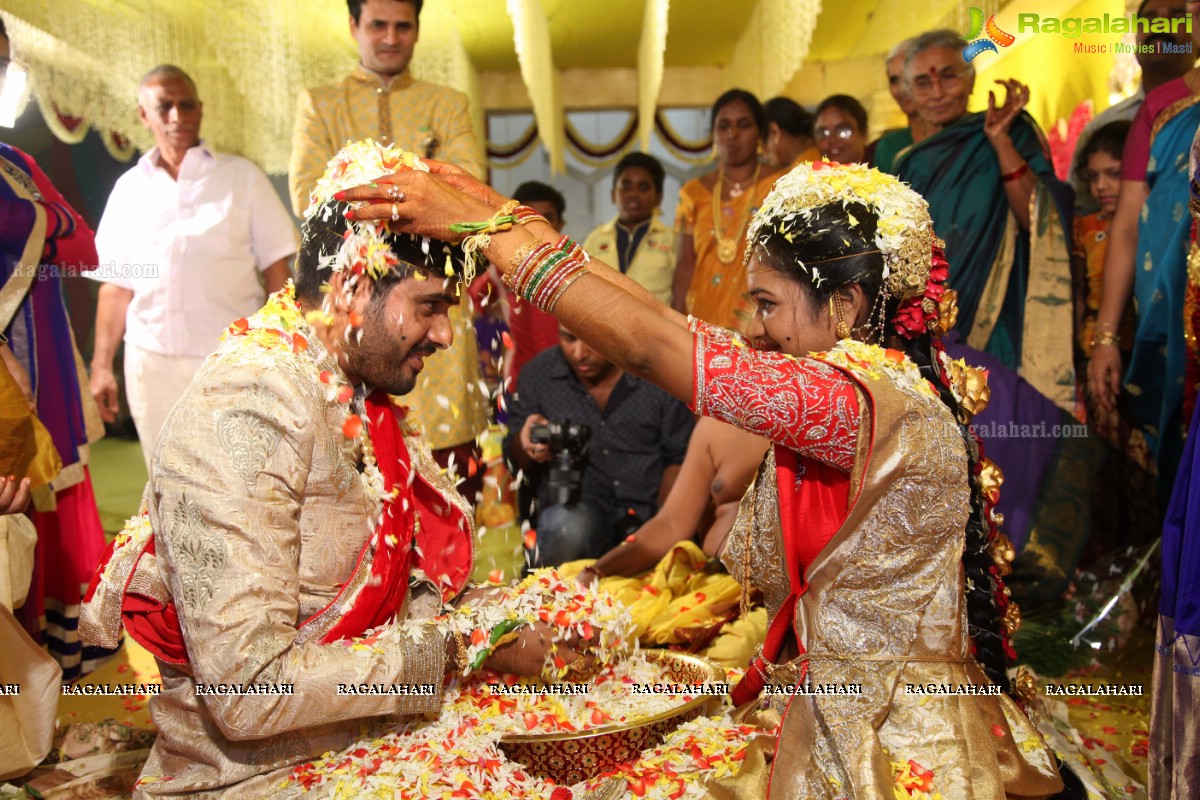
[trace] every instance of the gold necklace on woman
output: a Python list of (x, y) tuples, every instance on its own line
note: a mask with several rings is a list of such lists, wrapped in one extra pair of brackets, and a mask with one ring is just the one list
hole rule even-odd
[[(718, 169), (718, 175), (715, 186), (712, 208), (714, 235), (718, 260), (724, 264), (731, 264), (737, 256), (738, 244), (749, 221), (752, 203), (748, 202), (740, 216), (733, 237), (725, 237), (721, 217), (723, 172), (723, 167)], [(756, 185), (760, 174), (761, 163), (756, 163), (755, 170), (749, 185)]]

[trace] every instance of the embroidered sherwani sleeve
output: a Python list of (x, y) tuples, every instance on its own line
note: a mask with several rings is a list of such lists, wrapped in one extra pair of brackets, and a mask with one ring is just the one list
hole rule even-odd
[[(327, 422), (315, 382), (289, 370), (210, 363), (205, 369), (223, 374), (184, 396), (166, 425), (155, 466), (151, 509), (160, 568), (175, 601), (195, 681), (208, 684), (293, 684), (294, 695), (271, 697), (224, 695), (200, 697), (223, 736), (230, 740), (261, 738), (318, 724), (395, 713), (435, 711), (445, 666), (444, 641), (428, 624), (409, 620), (398, 638), (370, 647), (353, 648), (340, 644), (296, 643), (302, 587), (300, 572), (302, 541), (300, 518), (303, 497), (334, 477), (311, 472), (315, 449), (326, 446)], [(336, 694), (338, 684), (437, 684), (434, 696), (381, 696)], [(361, 548), (366, 536), (344, 520), (345, 547)]]
[(324, 172), (328, 162), (344, 143), (335, 141), (309, 90), (302, 90), (297, 97), (296, 115), (289, 166), (289, 188), (292, 210), (298, 217), (302, 217), (309, 203), (309, 195)]
[(457, 165), (481, 180), (486, 179), (486, 165), (471, 118), (468, 98), (463, 93), (454, 91), (446, 103), (446, 109), (444, 141), (434, 158)]
[(748, 345), (740, 336), (695, 319), (692, 324), (694, 340), (694, 410), (701, 415), (712, 416), (803, 455), (849, 472), (854, 464), (860, 418), (857, 393), (853, 382), (842, 372), (820, 361), (758, 350)]

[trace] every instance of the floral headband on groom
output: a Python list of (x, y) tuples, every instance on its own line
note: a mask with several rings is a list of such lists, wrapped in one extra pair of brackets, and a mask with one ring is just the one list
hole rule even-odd
[[(445, 275), (446, 280), (471, 282), (473, 270), (464, 262), (461, 247), (431, 239), (391, 231), (386, 220), (347, 220), (343, 242), (336, 252), (324, 256), (321, 266), (345, 275), (350, 289), (360, 280), (376, 281), (386, 274), (401, 269), (403, 264), (416, 269), (418, 277), (423, 278), (422, 272)], [(398, 172), (410, 170), (428, 172), (429, 168), (416, 154), (369, 139), (349, 143), (330, 160), (324, 173), (310, 195), (310, 204), (305, 213), (306, 224), (319, 215), (322, 222), (329, 222), (335, 215), (344, 219), (344, 210), (364, 204), (345, 202), (346, 209), (339, 208), (339, 193), (352, 188), (373, 183), (380, 177)], [(397, 204), (403, 200), (403, 194), (394, 186), (394, 219)]]

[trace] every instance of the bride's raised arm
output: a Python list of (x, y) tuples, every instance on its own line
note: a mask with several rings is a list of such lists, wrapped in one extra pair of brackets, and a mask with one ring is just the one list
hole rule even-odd
[(687, 403), (693, 400), (692, 369), (693, 339), (684, 316), (661, 303), (634, 281), (595, 259), (588, 259), (578, 247), (569, 248), (567, 240), (539, 218), (514, 223), (515, 204), (476, 180), (460, 173), (404, 171), (376, 181), (375, 185), (347, 191), (341, 199), (369, 203), (350, 212), (355, 219), (391, 220), (394, 230), (435, 238), (459, 239), (472, 234), (462, 226), (480, 224), (485, 231), (495, 219), (497, 231), (478, 238), (481, 255), (497, 267), (511, 289), (534, 299), (577, 335), (622, 368), (655, 383)]

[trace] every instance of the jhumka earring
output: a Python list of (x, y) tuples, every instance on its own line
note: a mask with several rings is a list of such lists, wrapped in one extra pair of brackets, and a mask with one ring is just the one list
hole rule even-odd
[(836, 291), (830, 298), (830, 315), (832, 319), (836, 313), (837, 323), (835, 332), (839, 340), (849, 338), (851, 334), (851, 329), (844, 319), (844, 313), (840, 295)]

